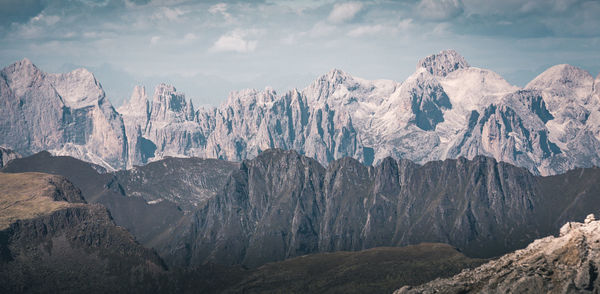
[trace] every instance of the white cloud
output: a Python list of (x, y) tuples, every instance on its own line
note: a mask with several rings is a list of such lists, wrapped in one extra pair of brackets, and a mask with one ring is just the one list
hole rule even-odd
[(413, 20), (409, 18), (403, 20), (397, 24), (391, 23), (386, 24), (366, 25), (357, 26), (348, 32), (346, 36), (353, 37), (360, 37), (380, 34), (393, 34), (404, 31), (407, 31), (413, 28)]
[(151, 45), (154, 45), (158, 43), (161, 37), (159, 36), (155, 36), (151, 37), (150, 41)]
[(348, 21), (354, 18), (356, 15), (363, 7), (362, 3), (356, 2), (347, 2), (349, 3), (335, 4), (333, 9), (329, 15), (328, 20), (333, 23), (340, 23)]
[(257, 45), (257, 40), (249, 40), (245, 39), (250, 35), (253, 34), (257, 31), (249, 30), (241, 30), (237, 29), (221, 36), (213, 45), (210, 50), (212, 52), (231, 52), (246, 53), (251, 52), (255, 50)]
[(31, 23), (39, 23), (51, 26), (59, 22), (61, 18), (59, 16), (55, 15), (47, 15), (43, 13), (40, 13), (40, 14), (36, 16), (31, 19)]
[(192, 41), (198, 38), (194, 33), (188, 33), (184, 36), (184, 40), (187, 41)]
[(409, 18), (401, 21), (398, 25), (398, 29), (402, 31), (405, 31), (410, 29), (413, 28), (413, 19)]
[(170, 21), (174, 21), (177, 20), (186, 13), (186, 12), (180, 9), (181, 8), (176, 8), (162, 7), (152, 15), (152, 18), (156, 20), (161, 20), (165, 19)]
[(218, 3), (211, 6), (208, 11), (213, 15), (220, 14), (222, 15), (226, 22), (231, 23), (233, 20), (233, 16), (227, 11), (227, 7), (228, 8), (226, 3)]
[(21, 24), (16, 24), (15, 29), (10, 35), (14, 36), (18, 38), (29, 39), (36, 39), (42, 37), (46, 37), (52, 33), (56, 33), (56, 36), (60, 38), (64, 38), (65, 31), (58, 29), (54, 29), (59, 26), (55, 25), (61, 21), (61, 17), (54, 15), (49, 15), (43, 12), (30, 19), (27, 23)]
[(307, 34), (311, 37), (315, 38), (322, 37), (330, 35), (336, 31), (336, 27), (332, 25), (322, 22), (317, 22)]
[(382, 25), (367, 25), (363, 26), (360, 26), (353, 29), (347, 33), (348, 36), (353, 37), (360, 37), (366, 35), (373, 35), (381, 32), (386, 28)]
[(419, 13), (424, 19), (434, 21), (443, 21), (452, 19), (456, 17), (464, 12), (464, 6), (461, 0), (422, 0), (417, 7)]

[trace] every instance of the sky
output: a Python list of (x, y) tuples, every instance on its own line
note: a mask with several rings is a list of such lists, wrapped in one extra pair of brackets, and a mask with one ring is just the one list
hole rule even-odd
[(455, 49), (473, 66), (490, 69), (505, 77), (512, 84), (522, 86), (552, 65), (566, 63), (583, 68), (595, 76), (600, 72), (600, 0), (421, 0), (398, 1), (386, 0), (358, 1), (275, 1), (97, 0), (0, 0), (0, 66), (4, 67), (26, 57), (43, 70), (49, 72), (66, 72), (83, 66), (94, 73), (112, 102), (117, 106), (129, 97), (134, 85), (144, 85), (150, 94), (159, 82), (171, 83), (197, 105), (218, 105), (226, 99), (229, 92), (246, 88), (264, 89), (269, 86), (280, 92), (294, 88), (301, 89), (335, 67), (355, 76), (370, 79), (386, 79), (402, 81), (412, 74), (419, 59), (445, 49)]

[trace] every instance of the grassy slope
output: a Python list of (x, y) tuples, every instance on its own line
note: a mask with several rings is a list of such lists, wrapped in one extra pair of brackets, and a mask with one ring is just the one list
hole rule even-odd
[(73, 203), (69, 203), (65, 201), (56, 201), (51, 197), (56, 188), (51, 182), (57, 181), (57, 176), (38, 173), (32, 173), (12, 174), (0, 173), (0, 230), (8, 228), (9, 225), (18, 219), (22, 220), (35, 218), (43, 215), (47, 215), (60, 209), (71, 207), (81, 206), (84, 204)]
[(417, 245), (402, 247), (381, 247), (355, 252), (337, 252), (308, 255), (286, 260), (281, 262), (270, 263), (253, 270), (248, 270), (240, 281), (224, 289), (223, 292), (236, 293), (389, 293), (403, 285), (417, 285), (439, 277), (448, 277), (460, 272), (463, 268), (471, 268), (482, 264), (485, 260), (468, 258), (449, 245), (436, 243), (425, 243)]

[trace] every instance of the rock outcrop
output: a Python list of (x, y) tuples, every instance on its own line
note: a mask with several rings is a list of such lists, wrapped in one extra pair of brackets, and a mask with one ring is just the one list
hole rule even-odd
[(536, 240), (524, 249), (508, 254), (474, 269), (467, 270), (451, 278), (435, 280), (417, 287), (406, 286), (394, 292), (395, 294), (414, 293), (597, 293), (600, 289), (600, 282), (598, 278), (600, 262), (600, 221), (596, 221), (594, 215), (590, 214), (583, 223), (571, 222), (566, 223), (560, 230), (560, 234), (557, 238), (552, 236)]

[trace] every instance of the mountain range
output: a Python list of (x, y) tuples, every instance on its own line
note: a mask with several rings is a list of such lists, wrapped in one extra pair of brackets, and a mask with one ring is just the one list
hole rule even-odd
[(446, 50), (418, 61), (415, 73), (401, 83), (386, 80), (368, 81), (334, 69), (305, 88), (279, 94), (271, 89), (234, 91), (218, 108), (197, 108), (171, 85), (158, 84), (150, 100), (145, 88), (136, 86), (130, 99), (115, 109), (92, 73), (82, 68), (65, 74), (47, 74), (25, 59), (0, 70), (0, 292), (281, 293), (389, 292), (406, 293), (524, 292), (596, 293), (598, 289), (598, 232), (600, 224), (592, 214), (600, 211), (600, 78), (570, 65), (554, 65), (522, 88), (512, 86), (494, 72), (472, 66), (455, 51)]
[(128, 170), (102, 173), (92, 164), (69, 157), (51, 155), (45, 152), (12, 161), (0, 171), (6, 173), (41, 172), (64, 176), (81, 190), (86, 202), (103, 204), (110, 212), (116, 224), (127, 229), (144, 245), (155, 249), (168, 265), (188, 267), (210, 263), (253, 267), (307, 254), (338, 251), (355, 251), (384, 246), (400, 246), (430, 242), (446, 243), (456, 247), (468, 256), (489, 258), (522, 248), (537, 238), (555, 233), (565, 222), (581, 218), (600, 209), (597, 196), (600, 191), (600, 168), (577, 169), (564, 174), (544, 177), (535, 175), (524, 169), (486, 157), (450, 159), (418, 165), (407, 160), (395, 160), (389, 156), (376, 166), (367, 166), (349, 157), (333, 161), (325, 168), (315, 160), (292, 151), (265, 150), (256, 158), (239, 163), (220, 160), (191, 158), (168, 158)]
[[(315, 160), (292, 151), (269, 149), (254, 158), (240, 163), (198, 158), (167, 158), (128, 170), (108, 172), (93, 164), (67, 156), (54, 156), (46, 152), (12, 160), (0, 170), (1, 199), (0, 246), (3, 285), (11, 292), (33, 291), (53, 280), (62, 281), (48, 289), (61, 289), (59, 283), (77, 289), (89, 289), (78, 283), (77, 274), (94, 276), (94, 290), (127, 287), (133, 291), (230, 293), (359, 291), (384, 292), (406, 285), (400, 292), (454, 292), (501, 288), (522, 292), (516, 285), (537, 289), (595, 289), (597, 273), (595, 249), (594, 228), (577, 233), (582, 224), (570, 223), (600, 209), (600, 168), (580, 168), (555, 176), (536, 176), (527, 170), (483, 156), (429, 162), (423, 165), (388, 157), (376, 166), (367, 166), (349, 157), (332, 161), (326, 168)], [(464, 272), (454, 277), (417, 286), (438, 277), (444, 278), (481, 264), (486, 260), (467, 258), (452, 247), (471, 257), (493, 258), (481, 269)], [(560, 228), (560, 242), (550, 237), (536, 241), (525, 250), (512, 253), (539, 238), (554, 234)], [(80, 260), (78, 273), (69, 272), (74, 260)], [(568, 258), (553, 262), (562, 252), (568, 252)], [(499, 275), (509, 277), (505, 283), (492, 277)], [(443, 242), (451, 245), (433, 245), (421, 242)], [(521, 272), (532, 272), (521, 282)], [(597, 227), (598, 222), (587, 220)]]
[(417, 285), (439, 277), (448, 277), (465, 268), (470, 268), (483, 264), (484, 260), (468, 258), (449, 245), (430, 243), (398, 248), (378, 248), (356, 252), (338, 252), (304, 256), (277, 263), (273, 263), (254, 269), (245, 269), (239, 266), (221, 266), (210, 264), (194, 267), (180, 268), (166, 265), (154, 251), (141, 246), (127, 230), (115, 224), (106, 208), (98, 204), (89, 204), (83, 199), (81, 191), (64, 177), (41, 173), (0, 173), (0, 279), (0, 292), (5, 293), (260, 293), (302, 293), (309, 292), (388, 293), (400, 285)]
[(0, 73), (0, 145), (27, 156), (45, 149), (56, 155), (67, 155), (94, 163), (107, 170), (120, 170), (158, 160), (167, 156), (215, 158), (236, 161), (253, 158), (265, 150), (272, 148), (294, 150), (325, 165), (349, 155), (367, 165), (378, 164), (389, 156), (422, 164), (431, 161), (464, 157), (470, 159), (482, 155), (523, 167), (535, 174), (550, 175), (562, 173), (577, 167), (589, 167), (600, 165), (600, 79), (579, 68), (564, 64), (551, 67), (522, 88), (511, 85), (491, 70), (473, 67), (455, 51), (447, 50), (420, 60), (414, 73), (401, 83), (387, 80), (370, 81), (355, 77), (335, 68), (302, 90), (293, 90), (280, 94), (270, 89), (233, 91), (224, 103), (214, 108), (197, 108), (171, 85), (159, 84), (150, 98), (143, 87), (136, 87), (128, 101), (117, 109), (112, 106), (99, 83), (89, 71), (82, 68), (66, 74), (47, 74), (25, 59), (4, 68)]

